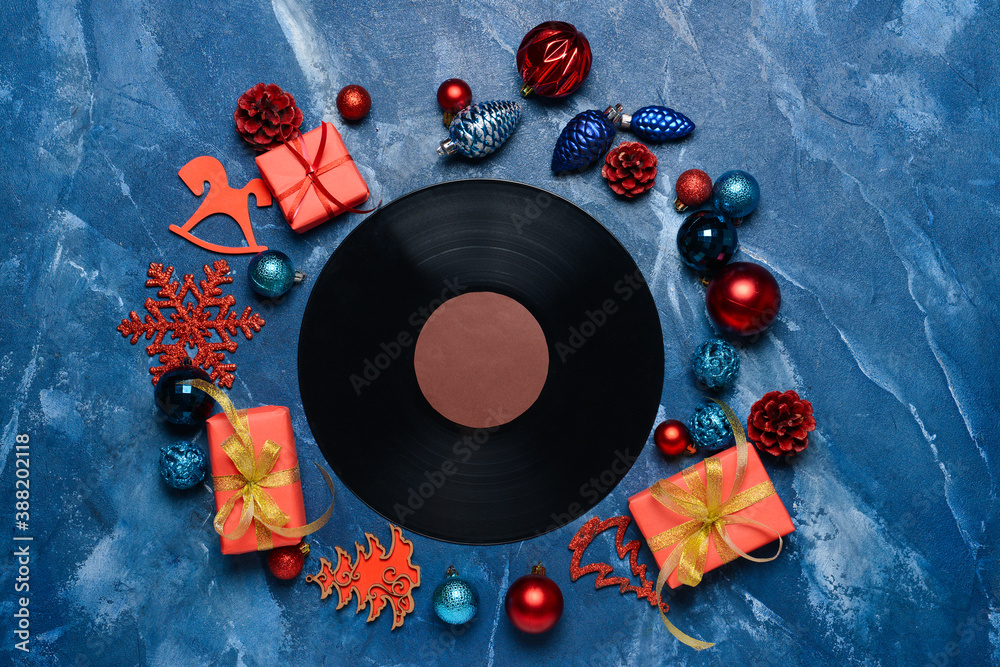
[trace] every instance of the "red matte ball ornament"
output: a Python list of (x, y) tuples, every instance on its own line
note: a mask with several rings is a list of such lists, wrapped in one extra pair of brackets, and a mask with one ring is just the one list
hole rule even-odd
[(757, 264), (746, 262), (735, 262), (727, 265), (720, 270), (709, 284), (706, 293), (706, 304), (709, 316), (717, 327), (725, 334), (745, 336), (756, 334), (766, 330), (777, 317), (781, 303), (780, 288), (774, 276), (765, 268)]
[(545, 575), (545, 568), (540, 565), (532, 567), (531, 573), (516, 580), (507, 591), (505, 598), (505, 611), (512, 624), (521, 631), (532, 634), (540, 634), (546, 632), (556, 625), (562, 614), (564, 606), (563, 596), (557, 584)]
[(365, 117), (371, 109), (372, 101), (370, 95), (366, 89), (359, 85), (353, 84), (345, 87), (339, 91), (336, 101), (336, 104), (339, 112), (345, 120), (352, 121), (358, 121)]
[(587, 38), (571, 24), (558, 21), (550, 21), (538, 25), (526, 34), (519, 47), (516, 56), (517, 67), (524, 81), (521, 92), (524, 97), (533, 92), (541, 97), (560, 98), (570, 95), (580, 87), (589, 75), (592, 59), (591, 49)]
[(696, 449), (689, 431), (685, 424), (678, 420), (667, 420), (658, 425), (654, 432), (654, 443), (661, 453), (666, 456), (676, 456), (683, 453), (695, 453)]
[(697, 169), (689, 169), (681, 174), (678, 178), (675, 186), (676, 196), (674, 207), (676, 211), (682, 212), (693, 206), (699, 206), (709, 200), (713, 191), (713, 183), (711, 177), (704, 171)]

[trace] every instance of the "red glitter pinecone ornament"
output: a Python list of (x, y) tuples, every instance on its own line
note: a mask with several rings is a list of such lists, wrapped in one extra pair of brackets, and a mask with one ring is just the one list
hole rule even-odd
[(602, 176), (607, 180), (609, 185), (614, 192), (627, 198), (631, 198), (653, 188), (657, 171), (657, 157), (644, 145), (637, 142), (624, 142), (608, 153), (605, 160), (605, 164), (602, 168)]
[(281, 144), (283, 140), (291, 140), (300, 136), (299, 128), (303, 121), (303, 113), (296, 105), (293, 95), (284, 91), (278, 85), (259, 83), (240, 96), (234, 118), (238, 131), (245, 140), (258, 150), (265, 151)]
[(809, 401), (801, 399), (795, 391), (790, 390), (785, 392), (771, 391), (753, 404), (747, 423), (747, 437), (761, 450), (776, 456), (798, 453), (806, 449), (808, 445), (808, 433), (816, 428), (812, 405)]

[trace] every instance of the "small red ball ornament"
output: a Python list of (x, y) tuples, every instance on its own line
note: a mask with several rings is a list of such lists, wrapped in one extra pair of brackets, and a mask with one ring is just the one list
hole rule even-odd
[(510, 586), (505, 597), (505, 611), (512, 624), (521, 631), (532, 634), (544, 633), (554, 627), (561, 617), (564, 606), (563, 596), (557, 584), (545, 575), (545, 568), (540, 565), (532, 567), (530, 574), (521, 577)]
[(454, 114), (460, 111), (472, 103), (472, 91), (468, 84), (463, 80), (456, 78), (445, 80), (439, 87), (437, 93), (437, 100), (442, 109), (446, 112)]
[(778, 283), (768, 270), (757, 264), (746, 262), (735, 262), (727, 265), (720, 270), (709, 284), (706, 293), (706, 304), (709, 316), (718, 328), (725, 334), (746, 336), (759, 333), (767, 329), (777, 317), (781, 303), (781, 295)]
[(372, 102), (370, 95), (364, 87), (355, 84), (351, 84), (341, 89), (337, 95), (336, 104), (339, 112), (345, 120), (352, 121), (357, 121), (363, 119), (369, 112), (371, 108)]
[(583, 83), (589, 74), (592, 60), (591, 48), (586, 37), (571, 24), (558, 21), (550, 21), (538, 25), (526, 34), (519, 47), (516, 56), (517, 67), (524, 81), (521, 93), (526, 96), (533, 92), (541, 97), (560, 98), (573, 94)]
[(666, 456), (676, 456), (683, 453), (695, 453), (696, 449), (687, 426), (679, 420), (667, 420), (658, 425), (654, 432), (654, 443), (661, 453)]
[(303, 543), (298, 545), (285, 546), (272, 549), (268, 555), (268, 566), (272, 574), (281, 580), (289, 580), (298, 576), (303, 569), (305, 557), (309, 552), (308, 544)]
[(676, 211), (682, 212), (693, 206), (699, 206), (706, 202), (711, 197), (713, 190), (713, 183), (711, 177), (704, 171), (697, 169), (691, 169), (682, 173), (678, 178), (675, 186), (676, 196), (674, 207)]

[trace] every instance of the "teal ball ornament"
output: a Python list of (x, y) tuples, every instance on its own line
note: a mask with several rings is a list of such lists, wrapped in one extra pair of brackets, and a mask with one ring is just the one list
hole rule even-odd
[(689, 423), (689, 430), (693, 439), (698, 447), (710, 451), (722, 450), (732, 442), (732, 430), (722, 408), (714, 402), (704, 404), (696, 408)]
[(159, 471), (162, 478), (167, 485), (175, 489), (184, 490), (194, 487), (204, 479), (207, 468), (207, 458), (200, 448), (186, 441), (179, 441), (161, 448), (159, 462)]
[(251, 261), (248, 268), (248, 279), (253, 290), (259, 295), (270, 298), (280, 297), (289, 291), (294, 284), (303, 280), (305, 275), (296, 270), (290, 258), (283, 252), (276, 250), (266, 250), (254, 256)]
[(446, 579), (433, 592), (433, 606), (436, 614), (444, 622), (453, 625), (461, 625), (467, 623), (476, 615), (478, 606), (478, 599), (474, 588), (466, 581), (458, 576), (458, 571), (451, 565), (446, 572)]
[(729, 343), (722, 339), (715, 339), (706, 342), (699, 346), (693, 353), (691, 359), (693, 371), (697, 380), (710, 390), (717, 391), (732, 386), (738, 376), (740, 365), (740, 357), (738, 351)]
[(734, 218), (743, 218), (755, 210), (758, 205), (760, 197), (760, 188), (754, 177), (745, 171), (736, 170), (726, 172), (719, 177), (713, 187), (713, 205), (719, 213)]

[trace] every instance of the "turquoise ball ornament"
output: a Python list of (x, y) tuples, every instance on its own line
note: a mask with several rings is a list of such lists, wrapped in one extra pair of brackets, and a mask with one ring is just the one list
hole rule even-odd
[(179, 441), (161, 448), (159, 462), (159, 473), (166, 484), (174, 489), (184, 490), (194, 487), (204, 479), (207, 468), (207, 458), (200, 448), (186, 441)]
[(743, 218), (755, 210), (758, 205), (760, 197), (760, 188), (754, 177), (745, 171), (733, 170), (724, 173), (716, 181), (713, 187), (713, 205), (719, 213), (734, 218)]
[(711, 451), (720, 450), (729, 445), (732, 440), (732, 433), (731, 428), (723, 410), (719, 405), (713, 402), (704, 404), (698, 407), (694, 412), (689, 423), (689, 430), (693, 439), (698, 447)]
[(732, 386), (738, 376), (740, 365), (740, 356), (736, 349), (729, 343), (722, 339), (715, 339), (706, 342), (699, 346), (692, 354), (691, 361), (694, 374), (697, 380), (710, 390), (717, 391)]
[(521, 112), (520, 104), (513, 101), (490, 101), (471, 105), (457, 113), (451, 121), (448, 128), (449, 138), (441, 142), (437, 150), (438, 155), (450, 155), (456, 153), (472, 158), (481, 158), (492, 153), (501, 147), (512, 134), (519, 120)]
[(436, 614), (444, 622), (453, 625), (461, 625), (470, 621), (477, 614), (478, 599), (475, 591), (471, 585), (459, 576), (454, 567), (450, 566), (446, 573), (446, 578), (433, 592), (433, 606)]
[(251, 261), (248, 268), (248, 279), (253, 290), (259, 295), (270, 298), (275, 298), (283, 295), (288, 292), (295, 283), (301, 282), (306, 275), (296, 270), (290, 258), (283, 252), (276, 250), (266, 250), (254, 256)]

